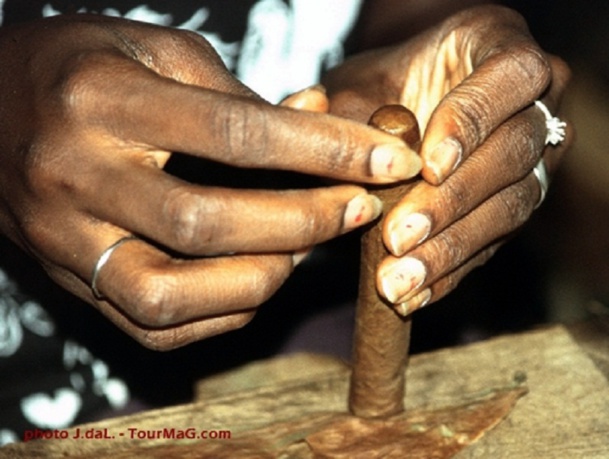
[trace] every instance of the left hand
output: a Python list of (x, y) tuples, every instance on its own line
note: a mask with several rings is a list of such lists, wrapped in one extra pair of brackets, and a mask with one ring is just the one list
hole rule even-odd
[(569, 80), (569, 70), (561, 60), (543, 52), (532, 38), (522, 17), (508, 8), (485, 6), (464, 11), (453, 16), (418, 37), (399, 45), (356, 56), (328, 74), (324, 81), (330, 97), (332, 113), (365, 122), (373, 111), (381, 105), (399, 103), (408, 107), (416, 114), (424, 134), (421, 152), (424, 163), (423, 180), (389, 212), (384, 222), (384, 241), (391, 254), (379, 266), (377, 283), (381, 294), (395, 305), (398, 312), (406, 314), (449, 293), (467, 273), (490, 258), (502, 242), (528, 219), (540, 200), (540, 185), (531, 171), (542, 157), (550, 175), (555, 169), (572, 136), (568, 129), (567, 139), (555, 147), (545, 145), (547, 129), (544, 114), (532, 104), (539, 98), (554, 112)]

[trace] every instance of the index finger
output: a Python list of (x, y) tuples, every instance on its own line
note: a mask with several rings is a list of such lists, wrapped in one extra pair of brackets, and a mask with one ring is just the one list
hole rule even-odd
[(514, 11), (498, 7), (485, 21), (472, 28), (471, 36), (467, 38), (465, 48), (471, 50), (465, 58), (471, 60), (473, 72), (445, 96), (432, 115), (425, 135), (421, 151), (424, 162), (423, 177), (433, 184), (439, 184), (503, 122), (538, 98), (551, 83), (552, 71), (549, 60), (530, 35), (524, 19)]
[[(73, 90), (80, 105), (78, 114), (102, 127), (110, 126), (112, 135), (138, 145), (146, 145), (153, 150), (178, 151), (240, 167), (284, 169), (332, 178), (369, 183), (389, 183), (409, 178), (417, 174), (421, 167), (420, 158), (400, 140), (359, 123), (328, 115), (301, 111), (272, 105), (257, 98), (231, 94), (181, 83), (161, 76), (142, 65), (117, 53), (97, 50), (87, 65), (82, 65)], [(104, 103), (99, 103), (99, 94), (104, 94)]]

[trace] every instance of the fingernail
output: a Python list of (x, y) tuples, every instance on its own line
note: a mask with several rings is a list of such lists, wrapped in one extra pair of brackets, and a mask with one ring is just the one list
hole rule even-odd
[(395, 309), (397, 313), (404, 317), (405, 317), (416, 310), (420, 309), (428, 304), (432, 297), (432, 293), (430, 289), (425, 289), (409, 300), (396, 305)]
[(397, 218), (390, 222), (388, 229), (389, 233), (389, 250), (396, 256), (401, 256), (408, 250), (420, 243), (428, 237), (431, 231), (431, 222), (428, 216), (421, 213), (412, 213), (403, 218)]
[(386, 299), (392, 303), (398, 303), (399, 300), (415, 290), (422, 285), (426, 277), (426, 269), (423, 263), (418, 259), (411, 257), (405, 257), (390, 261), (380, 268), (379, 277), (380, 282), (379, 289)]
[(411, 178), (420, 172), (422, 166), (422, 162), (419, 156), (412, 150), (402, 144), (387, 144), (376, 146), (371, 155), (370, 164), (370, 168), (372, 176), (389, 181), (401, 180)]
[(432, 150), (427, 159), (426, 164), (436, 179), (436, 183), (441, 183), (454, 171), (462, 159), (463, 149), (461, 143), (456, 139), (452, 137), (448, 137), (440, 143)]
[(295, 252), (292, 257), (293, 261), (293, 267), (297, 266), (303, 262), (308, 258), (312, 251), (312, 249), (306, 249)]
[(381, 214), (383, 206), (382, 201), (376, 196), (368, 194), (361, 194), (354, 198), (347, 204), (343, 219), (343, 231), (348, 231), (361, 226), (375, 219)]

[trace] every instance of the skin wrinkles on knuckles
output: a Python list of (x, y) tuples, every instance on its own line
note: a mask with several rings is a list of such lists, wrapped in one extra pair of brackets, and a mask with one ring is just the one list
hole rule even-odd
[(521, 74), (529, 84), (526, 88), (533, 94), (539, 94), (551, 84), (552, 72), (550, 63), (539, 49), (528, 44), (525, 44), (519, 47), (512, 46), (503, 53), (508, 59), (508, 65), (507, 74)]
[[(507, 186), (521, 179), (528, 174), (539, 159), (539, 155), (543, 148), (543, 130), (538, 129), (537, 121), (530, 111), (517, 115), (502, 125), (479, 147), (479, 151), (474, 152), (455, 174), (455, 179), (449, 179), (442, 185), (446, 187), (447, 194), (442, 193), (453, 204), (459, 206), (460, 199), (466, 206), (466, 201), (470, 202), (472, 195), (468, 193), (470, 185), (462, 178), (456, 181), (456, 177), (463, 177), (467, 174), (474, 176), (478, 175), (480, 171), (491, 170), (495, 175), (500, 173), (500, 177), (493, 177), (491, 181), (499, 183), (487, 191), (499, 191), (502, 186)], [(513, 166), (504, 171), (503, 165), (506, 161)], [(504, 139), (512, 139), (508, 147)], [(498, 180), (505, 182), (501, 185)], [(456, 215), (463, 215), (460, 211)]]
[[(357, 146), (356, 141), (341, 130), (337, 134), (337, 142), (334, 142), (328, 152), (328, 156), (324, 160), (325, 165), (329, 171), (337, 177), (343, 175), (343, 171), (351, 171), (355, 169), (357, 165), (356, 156), (352, 153), (357, 150)], [(363, 166), (363, 170), (358, 170), (358, 175), (362, 175), (368, 177), (373, 177), (370, 161), (368, 160)], [(373, 147), (366, 153), (366, 157), (370, 159)]]
[(508, 147), (516, 153), (515, 158), (511, 163), (513, 166), (513, 171), (510, 178), (516, 179), (521, 178), (532, 169), (539, 160), (540, 156), (544, 149), (545, 131), (545, 119), (541, 122), (536, 119), (535, 113), (532, 112), (533, 108), (530, 108), (519, 114), (507, 122), (501, 128), (507, 129), (506, 137), (515, 141)]
[(471, 238), (468, 236), (464, 236), (464, 232), (444, 231), (433, 238), (428, 242), (430, 245), (429, 252), (440, 255), (432, 257), (427, 264), (434, 272), (436, 278), (438, 274), (438, 268), (449, 266), (453, 268), (459, 265), (465, 261), (471, 251)]
[(525, 223), (532, 213), (535, 205), (535, 195), (536, 191), (533, 191), (532, 186), (538, 185), (530, 173), (526, 178), (499, 193), (496, 197), (499, 199), (492, 199), (495, 218), (508, 222), (508, 228), (505, 228), (505, 232), (513, 230)]
[(488, 98), (487, 92), (480, 88), (469, 86), (460, 85), (452, 91), (451, 95), (450, 104), (447, 109), (451, 111), (454, 117), (452, 121), (456, 126), (456, 136), (463, 146), (464, 153), (472, 151), (473, 147), (478, 146), (491, 132), (492, 124), (490, 121), (493, 115), (487, 111), (488, 106), (493, 106)]
[[(192, 296), (184, 296), (186, 284), (180, 273), (144, 271), (126, 276), (130, 288), (125, 297), (119, 293), (118, 302), (129, 306), (122, 308), (131, 320), (144, 326), (154, 328), (176, 326), (187, 319), (177, 312), (188, 304), (197, 304), (198, 316), (210, 320), (222, 315), (223, 310), (241, 310), (255, 308), (268, 299), (284, 282), (292, 270), (290, 257), (286, 255), (278, 259), (276, 255), (250, 256), (242, 258), (241, 266), (233, 264), (224, 272), (212, 269), (208, 277), (210, 283), (199, 286), (208, 293), (200, 297), (203, 301), (193, 301)], [(232, 293), (222, 299), (220, 303), (206, 303), (205, 298), (217, 298), (216, 292), (226, 288)], [(224, 286), (225, 280), (221, 276), (229, 275), (236, 270), (242, 274), (230, 281), (234, 288)], [(216, 267), (222, 264), (222, 260), (217, 260)]]
[(222, 155), (217, 159), (222, 162), (242, 167), (260, 167), (271, 164), (275, 158), (266, 154), (268, 150), (272, 150), (269, 140), (269, 122), (267, 112), (261, 102), (239, 97), (225, 98), (227, 97), (215, 98), (206, 97), (207, 103), (200, 113), (200, 123), (210, 125), (205, 130), (212, 145), (223, 145)]
[(124, 302), (120, 303), (127, 305), (122, 308), (129, 316), (133, 320), (147, 327), (161, 327), (173, 325), (176, 312), (175, 310), (175, 297), (174, 293), (176, 289), (175, 282), (172, 282), (171, 275), (156, 274), (149, 270), (145, 270), (136, 275), (129, 275), (131, 287)]
[(163, 207), (164, 219), (169, 222), (171, 248), (187, 253), (194, 251), (202, 255), (207, 254), (211, 251), (223, 251), (215, 245), (221, 242), (226, 232), (226, 226), (228, 222), (224, 222), (223, 216), (228, 210), (217, 198), (198, 195), (187, 184), (171, 190), (165, 197)]
[(438, 189), (439, 196), (435, 200), (436, 203), (442, 203), (442, 206), (433, 206), (441, 209), (445, 206), (453, 209), (451, 213), (456, 216), (461, 216), (466, 214), (470, 209), (471, 204), (473, 200), (473, 191), (469, 185), (462, 180), (461, 180), (450, 177)]
[[(95, 108), (99, 99), (99, 92), (102, 87), (107, 84), (110, 77), (108, 69), (116, 70), (116, 66), (125, 67), (126, 57), (117, 50), (109, 48), (103, 49), (81, 49), (64, 58), (58, 75), (53, 83), (64, 111), (71, 118), (78, 120), (85, 120), (95, 113)], [(112, 98), (108, 98), (106, 102), (111, 102)]]

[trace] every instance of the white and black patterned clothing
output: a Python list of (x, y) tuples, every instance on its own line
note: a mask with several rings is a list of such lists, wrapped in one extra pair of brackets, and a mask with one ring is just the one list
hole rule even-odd
[[(56, 429), (89, 419), (90, 414), (105, 407), (122, 408), (129, 402), (129, 383), (112, 375), (104, 359), (81, 345), (77, 335), (80, 331), (83, 339), (91, 338), (90, 321), (101, 320), (93, 310), (68, 295), (57, 294), (58, 287), (52, 285), (33, 261), (29, 260), (5, 239), (0, 238), (0, 444), (18, 440), (26, 428)], [(0, 23), (6, 25), (59, 14), (84, 12), (104, 14), (197, 31), (208, 39), (238, 78), (270, 101), (276, 102), (287, 94), (315, 83), (324, 69), (339, 63), (343, 56), (343, 45), (356, 20), (361, 0), (204, 0), (197, 1), (171, 0), (46, 0), (0, 0)], [(112, 352), (120, 352), (121, 338), (113, 337), (101, 347), (111, 356)], [(112, 333), (107, 331), (97, 332), (99, 342)], [(123, 359), (131, 358), (127, 351)], [(150, 375), (152, 381), (160, 376)]]
[(0, 5), (4, 2), (4, 20), (6, 24), (64, 13), (93, 12), (197, 31), (209, 40), (222, 57), (229, 68), (234, 71), (239, 79), (268, 99), (275, 102), (285, 95), (315, 83), (321, 71), (338, 63), (343, 58), (343, 45), (356, 20), (361, 0), (257, 0), (201, 0), (195, 1), (149, 0), (144, 3), (140, 0), (58, 0), (46, 1), (0, 0)]

